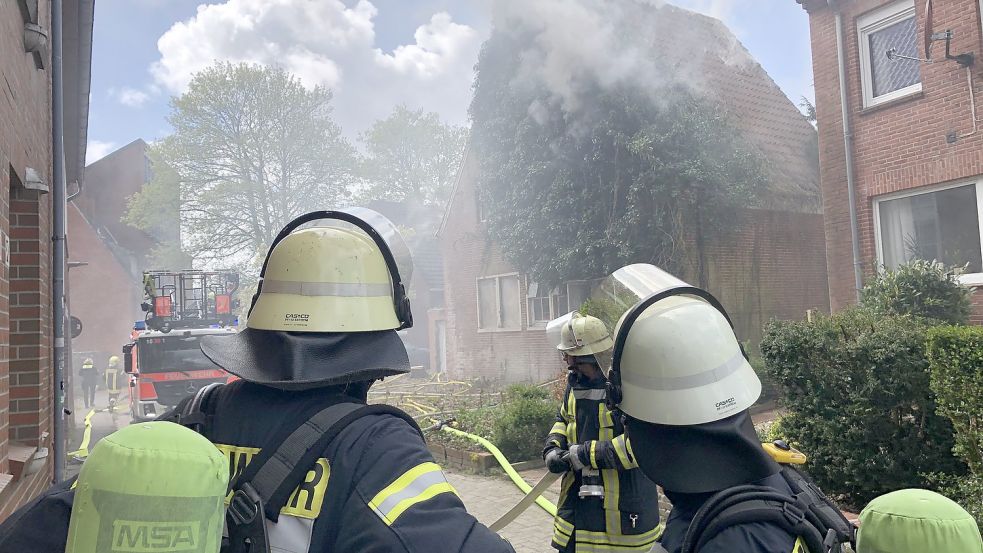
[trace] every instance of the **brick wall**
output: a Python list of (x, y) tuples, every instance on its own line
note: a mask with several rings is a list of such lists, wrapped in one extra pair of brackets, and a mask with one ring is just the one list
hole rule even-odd
[[(49, 435), (46, 446), (50, 447), (51, 417), (51, 289), (50, 258), (51, 254), (50, 195), (25, 188), (28, 167), (33, 169), (44, 183), (51, 184), (50, 73), (36, 68), (33, 59), (23, 48), (23, 20), (17, 1), (0, 2), (0, 245), (3, 249), (0, 258), (0, 483), (0, 520), (50, 483), (52, 465), (50, 461), (36, 474), (18, 479), (22, 462), (15, 468), (10, 451), (32, 450), (45, 434)], [(50, 19), (50, 3), (46, 0), (39, 2), (39, 23), (47, 29)], [(44, 67), (51, 67), (48, 58)]]
[(111, 355), (119, 356), (122, 345), (127, 342), (133, 322), (144, 317), (139, 307), (142, 297), (141, 288), (102, 241), (86, 219), (73, 203), (68, 208), (69, 261), (84, 262), (89, 264), (71, 269), (69, 283), (70, 313), (83, 321), (83, 333), (71, 341), (74, 354), (93, 358), (100, 367), (104, 367)]
[[(946, 134), (952, 131), (962, 134), (972, 129), (966, 71), (951, 60), (921, 65), (922, 92), (917, 96), (891, 104), (863, 110), (856, 17), (888, 3), (883, 0), (858, 0), (854, 2), (842, 2), (849, 111), (853, 135), (858, 216), (864, 273), (870, 274), (876, 268), (876, 246), (874, 242), (873, 200), (879, 195), (937, 184), (976, 178), (983, 174), (983, 131), (952, 144), (947, 143)], [(834, 310), (854, 303), (855, 299), (845, 160), (833, 12), (821, 2), (804, 2), (809, 7), (820, 148), (821, 182), (823, 193), (831, 303)], [(979, 0), (949, 0), (933, 3), (933, 31), (952, 29), (956, 35), (951, 47), (954, 53), (974, 52), (979, 60), (983, 51)], [(973, 69), (978, 107), (983, 107), (983, 64), (977, 62)], [(925, 2), (915, 1), (920, 45), (926, 21)], [(937, 59), (943, 57), (944, 43), (937, 43), (932, 56)]]
[[(706, 250), (709, 290), (722, 300), (734, 320), (740, 338), (755, 344), (760, 340), (762, 324), (772, 318), (804, 318), (807, 309), (829, 310), (828, 284), (826, 278), (822, 215), (748, 209), (741, 223), (741, 230), (713, 240)], [(522, 331), (483, 332), (478, 330), (476, 278), (516, 272), (486, 235), (478, 218), (473, 183), (477, 167), (473, 156), (467, 156), (440, 234), (444, 260), (454, 260), (445, 264), (446, 310), (431, 317), (445, 319), (447, 327), (448, 370), (455, 377), (478, 377), (508, 381), (544, 381), (558, 376), (564, 367), (553, 345), (547, 343), (544, 326), (529, 327), (526, 309), (527, 284), (523, 278), (520, 287)], [(689, 274), (680, 275), (696, 285), (698, 281), (695, 262), (691, 260)], [(688, 250), (686, 256), (692, 260), (693, 252)]]

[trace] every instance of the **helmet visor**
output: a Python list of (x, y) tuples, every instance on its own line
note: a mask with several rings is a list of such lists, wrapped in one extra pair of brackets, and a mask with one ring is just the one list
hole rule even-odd
[[(619, 324), (629, 310), (641, 301), (656, 293), (679, 287), (689, 287), (687, 283), (652, 265), (646, 264), (634, 264), (623, 267), (614, 272), (593, 289), (591, 296), (581, 305), (579, 311), (583, 314), (596, 317), (604, 323), (612, 338), (616, 338)], [(614, 348), (594, 354), (600, 366), (605, 370), (609, 370), (613, 367)]]
[(359, 226), (348, 221), (332, 218), (319, 219), (308, 226), (339, 228), (366, 235), (375, 242), (381, 240), (391, 254), (396, 267), (399, 273), (399, 279), (408, 289), (412, 279), (413, 269), (412, 256), (404, 238), (394, 223), (380, 213), (364, 207), (350, 207), (335, 211), (352, 216), (360, 220), (371, 228), (376, 236), (372, 235)]

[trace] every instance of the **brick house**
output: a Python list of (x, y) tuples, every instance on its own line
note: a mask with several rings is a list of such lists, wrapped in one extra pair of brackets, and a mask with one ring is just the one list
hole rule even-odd
[[(736, 232), (706, 244), (700, 254), (692, 237), (683, 246), (684, 279), (707, 287), (727, 306), (742, 339), (755, 343), (760, 339), (762, 324), (771, 318), (801, 318), (810, 309), (829, 310), (815, 130), (724, 25), (717, 20), (665, 4), (653, 28), (653, 35), (666, 39), (667, 48), (659, 54), (685, 60), (709, 80), (707, 88), (728, 111), (736, 127), (764, 158), (770, 187), (757, 207), (745, 211)], [(445, 265), (445, 308), (430, 310), (431, 348), (454, 377), (477, 377), (508, 381), (542, 381), (556, 376), (561, 368), (557, 353), (545, 338), (545, 322), (576, 308), (590, 294), (592, 280), (571, 281), (551, 291), (537, 285), (510, 264), (484, 230), (475, 188), (478, 166), (475, 151), (468, 149), (438, 233)], [(671, 36), (684, 30), (697, 43), (707, 45), (702, 52), (676, 51)]]
[[(969, 286), (983, 284), (983, 255), (981, 251), (983, 184), (983, 78), (983, 32), (980, 0), (859, 0), (853, 1), (797, 0), (809, 14), (819, 129), (821, 177), (831, 303), (834, 310), (856, 302), (855, 281), (883, 267), (892, 268), (912, 258), (936, 259), (953, 265), (969, 265), (962, 281)], [(860, 276), (855, 279), (847, 162), (851, 155)], [(966, 67), (957, 60), (946, 59), (945, 31), (951, 31), (950, 54), (975, 53), (976, 63)], [(983, 292), (974, 293), (974, 321), (983, 323)], [(844, 78), (841, 83), (837, 50), (838, 42), (842, 52)], [(844, 135), (852, 137), (845, 146)], [(845, 109), (840, 94), (846, 96)]]
[[(84, 327), (83, 334), (73, 341), (73, 359), (77, 364), (82, 358), (90, 357), (100, 366), (104, 366), (111, 355), (119, 355), (121, 346), (127, 341), (133, 322), (144, 317), (139, 307), (142, 297), (142, 271), (166, 267), (148, 267), (148, 253), (158, 246), (160, 239), (122, 222), (129, 197), (140, 191), (152, 176), (151, 165), (146, 153), (147, 145), (142, 139), (137, 139), (87, 166), (85, 170), (85, 187), (69, 206), (68, 214), (69, 234), (69, 261), (87, 264), (71, 269), (69, 288), (71, 314), (82, 320)], [(179, 230), (175, 220), (173, 235), (164, 238), (177, 238)]]
[[(46, 0), (13, 0), (0, 3), (0, 185), (6, 192), (0, 195), (0, 322), (0, 520), (52, 483), (52, 457), (44, 455), (52, 445), (53, 404), (51, 234), (52, 126), (50, 30), (51, 4)], [(63, 13), (64, 69), (64, 134), (66, 179), (70, 184), (81, 179), (85, 154), (93, 8), (92, 1), (64, 2)]]

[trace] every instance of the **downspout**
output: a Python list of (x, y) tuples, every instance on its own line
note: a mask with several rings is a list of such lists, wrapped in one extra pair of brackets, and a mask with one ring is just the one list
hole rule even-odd
[(65, 314), (66, 232), (66, 185), (64, 139), (63, 43), (63, 25), (62, 0), (51, 0), (52, 46), (52, 145), (53, 165), (52, 208), (53, 253), (52, 270), (53, 288), (52, 292), (53, 312), (54, 362), (52, 416), (54, 420), (53, 453), (54, 464), (53, 475), (55, 484), (64, 480), (65, 444), (64, 380), (66, 319)]
[(846, 171), (849, 206), (853, 261), (855, 281), (856, 297), (859, 302), (863, 285), (863, 277), (859, 237), (853, 155), (852, 136), (848, 99), (846, 67), (842, 15), (838, 9), (836, 0), (827, 0), (827, 5), (834, 12), (839, 85)]

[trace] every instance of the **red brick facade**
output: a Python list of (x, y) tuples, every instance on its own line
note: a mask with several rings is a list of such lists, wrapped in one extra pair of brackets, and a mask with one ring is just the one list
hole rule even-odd
[[(45, 69), (38, 69), (32, 55), (24, 52), (24, 18), (17, 1), (0, 3), (0, 134), (0, 241), (3, 251), (0, 261), (0, 416), (0, 519), (49, 484), (52, 466), (50, 462), (33, 475), (22, 477), (22, 472), (35, 447), (51, 447), (51, 347), (51, 194), (29, 187), (36, 176), (45, 185), (51, 184), (50, 60), (44, 60)], [(40, 23), (47, 28), (50, 12), (49, 2), (42, 0), (39, 5)]]
[[(878, 266), (874, 213), (875, 201), (882, 195), (948, 183), (973, 182), (983, 178), (983, 122), (975, 135), (959, 138), (953, 143), (947, 142), (947, 134), (966, 135), (973, 129), (966, 71), (955, 62), (943, 60), (944, 42), (935, 43), (932, 63), (919, 63), (922, 91), (897, 101), (864, 109), (859, 48), (858, 18), (892, 2), (881, 0), (838, 1), (843, 19), (849, 116), (852, 129), (857, 206), (863, 271), (869, 276)], [(831, 303), (834, 310), (855, 303), (854, 280), (843, 133), (833, 10), (822, 0), (798, 0), (810, 13), (816, 105), (819, 125), (820, 158)], [(972, 68), (978, 116), (983, 118), (983, 45), (979, 0), (932, 1), (931, 32), (953, 30), (952, 53), (974, 52), (978, 61)], [(914, 1), (919, 57), (924, 55), (923, 41), (927, 22), (926, 1)], [(982, 300), (976, 299), (977, 318), (983, 319)]]
[[(11, 0), (0, 3), (0, 521), (51, 484), (54, 464), (52, 452), (54, 415), (52, 298), (52, 143), (51, 4), (49, 0)], [(65, 97), (64, 126), (66, 179), (70, 183), (81, 179), (88, 105), (89, 62), (92, 15), (92, 2), (65, 2), (63, 14), (64, 30)], [(47, 43), (35, 41), (38, 26), (47, 38)], [(26, 51), (27, 44), (34, 44), (33, 51)]]

